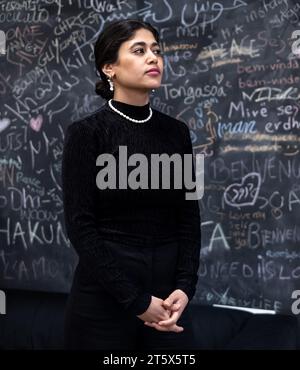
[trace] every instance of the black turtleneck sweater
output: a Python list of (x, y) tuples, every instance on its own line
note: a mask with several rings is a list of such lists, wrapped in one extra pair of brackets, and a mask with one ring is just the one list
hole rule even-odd
[[(170, 165), (170, 189), (163, 189), (160, 180), (159, 189), (150, 189), (150, 170), (150, 155), (166, 153), (170, 156), (175, 153), (193, 153), (188, 127), (182, 122), (152, 108), (153, 114), (149, 121), (142, 123), (134, 123), (122, 117), (111, 109), (107, 103), (91, 115), (70, 124), (67, 129), (65, 138), (62, 165), (62, 180), (65, 223), (67, 234), (79, 257), (81, 263), (99, 284), (107, 290), (129, 312), (138, 315), (146, 311), (151, 301), (151, 293), (145, 291), (130, 280), (103, 242), (104, 238), (128, 243), (138, 246), (150, 245), (157, 240), (179, 241), (179, 256), (177, 265), (176, 288), (184, 291), (190, 300), (195, 293), (200, 252), (200, 214), (197, 200), (185, 200), (184, 194), (188, 189), (173, 189), (172, 165)], [(118, 157), (120, 144), (127, 146), (127, 160), (133, 153), (142, 153), (148, 158), (148, 189), (117, 189), (108, 189), (100, 190), (96, 184), (96, 176), (102, 167), (96, 166), (96, 158), (103, 153), (112, 153), (116, 159), (118, 179)], [(142, 107), (113, 100), (113, 106), (132, 118), (141, 119), (148, 117), (150, 102)], [(128, 176), (133, 168), (128, 167)], [(195, 171), (193, 166), (193, 179), (195, 180)]]

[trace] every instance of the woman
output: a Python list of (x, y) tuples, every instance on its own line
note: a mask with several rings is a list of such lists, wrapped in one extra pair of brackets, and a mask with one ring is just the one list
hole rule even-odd
[[(128, 157), (137, 153), (150, 160), (151, 154), (192, 154), (192, 146), (187, 125), (150, 107), (149, 96), (150, 90), (160, 87), (163, 70), (163, 60), (159, 45), (159, 34), (149, 23), (131, 19), (114, 22), (106, 27), (99, 36), (94, 49), (96, 67), (102, 79), (96, 85), (96, 93), (108, 101), (101, 108), (91, 115), (69, 125), (65, 139), (62, 167), (62, 176), (65, 223), (68, 236), (79, 257), (65, 315), (65, 347), (69, 349), (195, 349), (195, 344), (188, 304), (195, 293), (200, 250), (200, 221), (198, 200), (185, 201), (186, 188), (153, 189), (142, 186), (127, 188), (124, 183), (137, 184), (137, 178), (124, 176), (124, 157), (113, 163), (109, 159), (118, 157), (119, 147), (126, 148)], [(120, 176), (117, 186), (102, 186), (108, 178), (110, 185), (117, 185), (114, 176), (108, 173), (105, 179), (99, 169), (100, 161), (96, 157), (106, 152), (108, 167)], [(193, 164), (193, 181), (195, 176)]]

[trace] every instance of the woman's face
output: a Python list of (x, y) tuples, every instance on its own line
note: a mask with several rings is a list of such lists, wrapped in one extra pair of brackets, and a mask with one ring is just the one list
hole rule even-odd
[[(122, 43), (119, 50), (117, 63), (113, 65), (110, 74), (114, 76), (113, 81), (115, 89), (133, 89), (145, 91), (159, 87), (161, 83), (163, 70), (163, 58), (160, 54), (160, 46), (156, 41), (153, 35), (149, 30), (143, 29), (139, 29), (135, 33), (133, 38)], [(148, 70), (153, 68), (158, 69), (160, 73), (153, 74), (147, 73)]]

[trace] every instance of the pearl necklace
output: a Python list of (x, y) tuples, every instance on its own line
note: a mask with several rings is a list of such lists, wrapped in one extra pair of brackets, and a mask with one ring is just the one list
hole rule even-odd
[(114, 107), (113, 107), (112, 103), (112, 99), (111, 98), (108, 102), (109, 105), (111, 109), (123, 117), (130, 121), (137, 123), (143, 123), (149, 120), (152, 116), (152, 110), (150, 106), (149, 107), (150, 112), (149, 116), (145, 119), (141, 120), (137, 120), (130, 117), (126, 115)]

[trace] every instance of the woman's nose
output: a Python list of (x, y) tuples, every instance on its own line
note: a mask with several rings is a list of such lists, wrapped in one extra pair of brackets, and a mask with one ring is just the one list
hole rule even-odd
[(148, 61), (156, 61), (157, 63), (158, 59), (158, 58), (156, 54), (150, 50), (148, 53)]

